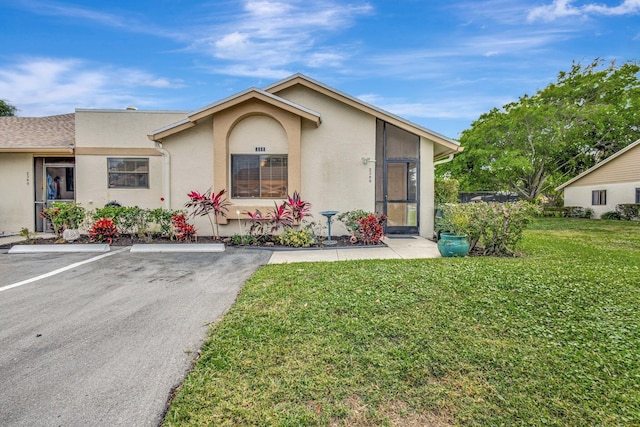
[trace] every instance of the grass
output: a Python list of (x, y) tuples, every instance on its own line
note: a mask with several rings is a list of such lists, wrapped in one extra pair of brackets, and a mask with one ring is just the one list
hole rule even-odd
[(482, 258), (370, 261), (263, 266), (246, 285), (236, 304), (219, 324), (213, 326), (200, 359), (176, 395), (164, 421), (164, 425), (393, 426), (479, 426), (518, 425), (597, 426), (640, 425), (640, 224), (610, 221), (555, 219), (540, 219), (525, 234), (522, 258)]

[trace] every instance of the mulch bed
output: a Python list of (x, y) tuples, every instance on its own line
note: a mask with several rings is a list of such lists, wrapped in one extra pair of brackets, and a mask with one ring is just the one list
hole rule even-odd
[[(120, 235), (112, 240), (111, 246), (129, 246), (135, 244), (196, 244), (223, 243), (227, 246), (234, 247), (249, 247), (241, 245), (234, 245), (229, 238), (222, 237), (217, 240), (209, 236), (199, 236), (196, 241), (189, 242), (185, 241), (172, 240), (165, 238), (154, 238), (150, 239), (136, 236), (124, 235)], [(33, 244), (40, 245), (63, 244), (83, 244), (106, 243), (104, 242), (91, 242), (89, 236), (83, 234), (80, 238), (72, 242), (68, 242), (62, 239), (48, 238), (37, 238), (34, 242), (28, 241), (24, 241), (2, 246), (0, 248), (8, 248), (14, 245)], [(311, 246), (316, 248), (323, 247), (328, 248), (365, 247), (372, 247), (371, 245), (365, 246), (361, 241), (354, 244), (349, 241), (349, 236), (332, 236), (332, 240), (337, 241), (336, 245), (330, 246), (325, 246), (321, 243)], [(296, 249), (287, 246), (283, 246), (272, 242), (262, 242), (250, 247), (259, 247), (267, 249)], [(385, 246), (384, 244), (377, 246)]]

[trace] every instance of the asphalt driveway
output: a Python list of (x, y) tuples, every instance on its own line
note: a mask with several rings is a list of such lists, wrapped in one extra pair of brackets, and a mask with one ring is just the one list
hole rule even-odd
[(0, 255), (0, 425), (22, 426), (131, 425), (159, 425), (172, 389), (181, 383), (206, 335), (208, 324), (219, 319), (233, 303), (243, 284), (257, 268), (269, 260), (269, 251), (231, 250), (223, 253), (137, 254), (126, 251), (97, 256), (93, 254), (74, 254)]

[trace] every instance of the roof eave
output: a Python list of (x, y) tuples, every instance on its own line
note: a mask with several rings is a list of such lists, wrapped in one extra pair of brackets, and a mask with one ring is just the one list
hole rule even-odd
[(194, 127), (196, 123), (188, 121), (188, 118), (156, 130), (152, 131), (152, 133), (147, 135), (148, 139), (152, 141), (159, 141), (166, 137), (180, 132), (189, 128)]
[(229, 97), (189, 114), (188, 119), (191, 121), (196, 121), (216, 113), (252, 99), (257, 99), (267, 103), (271, 104), (300, 116), (312, 122), (318, 127), (321, 121), (320, 114), (307, 108), (268, 92), (255, 88), (251, 88), (233, 96)]
[(309, 87), (361, 110), (365, 111), (390, 123), (429, 139), (455, 153), (462, 151), (459, 142), (426, 128), (411, 122), (401, 117), (333, 88), (299, 73), (290, 76), (263, 89), (270, 93), (276, 93), (293, 86), (300, 84)]
[(211, 116), (216, 113), (253, 99), (256, 99), (290, 112), (312, 122), (317, 128), (321, 123), (321, 115), (314, 111), (290, 101), (259, 89), (251, 88), (197, 110), (187, 115), (187, 118), (159, 129), (155, 130), (146, 137), (153, 141), (158, 141), (164, 138), (195, 126), (196, 122)]
[(41, 146), (39, 147), (0, 147), (0, 152), (7, 153), (55, 153), (74, 154), (74, 146), (61, 147)]

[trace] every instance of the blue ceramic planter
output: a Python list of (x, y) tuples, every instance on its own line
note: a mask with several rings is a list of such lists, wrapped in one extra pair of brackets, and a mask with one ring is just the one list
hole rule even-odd
[(470, 245), (466, 234), (461, 235), (450, 233), (441, 233), (437, 244), (439, 251), (443, 257), (463, 257), (467, 255), (469, 251)]

